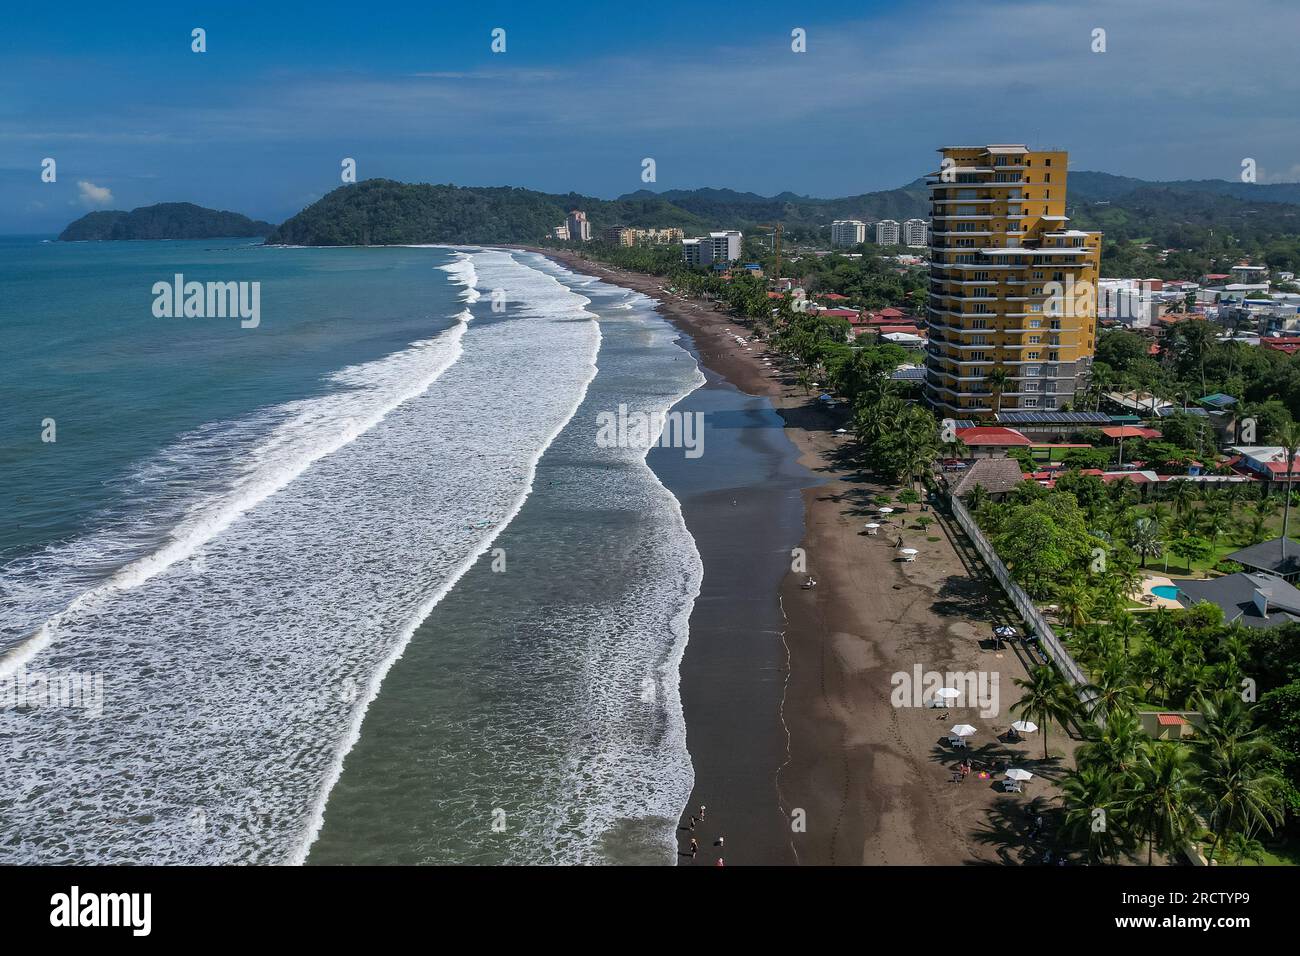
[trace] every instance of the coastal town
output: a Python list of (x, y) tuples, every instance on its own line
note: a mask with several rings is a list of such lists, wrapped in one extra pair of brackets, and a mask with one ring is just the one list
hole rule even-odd
[[(904, 744), (895, 755), (904, 778), (890, 794), (874, 794), (877, 832), (857, 835), (886, 863), (924, 829), (914, 818), (887, 829), (887, 808), (922, 799), (929, 813), (962, 820), (954, 848), (922, 853), (931, 862), (979, 858), (1055, 864), (1300, 862), (1291, 831), (1300, 767), (1293, 727), (1300, 697), (1300, 543), (1289, 535), (1300, 438), (1289, 383), (1300, 335), (1300, 290), (1293, 271), (1244, 258), (1194, 275), (1107, 276), (1101, 231), (1072, 228), (1067, 213), (1067, 152), (999, 144), (944, 148), (929, 178), (929, 220), (834, 220), (817, 242), (783, 243), (781, 223), (690, 237), (678, 230), (609, 226), (595, 237), (578, 209), (555, 234), (562, 260), (626, 284), (638, 272), (655, 277), (633, 286), (668, 298), (667, 312), (685, 314), (704, 359), (773, 398), (805, 460), (851, 483), (805, 540), (815, 571), (791, 574), (786, 607), (794, 633), (801, 613), (834, 614), (865, 646), (835, 653), (876, 657), (869, 679), (907, 685), (889, 714), (870, 698), (892, 688), (860, 685), (865, 673), (846, 668), (841, 699), (807, 721), (835, 722), (843, 734), (859, 736), (870, 712)], [(934, 678), (920, 691), (921, 667), (863, 617), (887, 617), (902, 587), (910, 614), (925, 614)], [(856, 850), (842, 839), (822, 847), (815, 859), (839, 861)], [(792, 729), (792, 763), (816, 765), (828, 756), (803, 753)], [(1149, 262), (1177, 262), (1180, 249), (1151, 247)], [(997, 821), (1000, 837), (977, 849), (978, 835)], [(988, 678), (1003, 691), (1000, 707), (988, 708)], [(981, 608), (953, 612), (954, 591)], [(799, 645), (790, 644), (792, 680), (799, 680)], [(972, 800), (969, 778), (987, 783)]]

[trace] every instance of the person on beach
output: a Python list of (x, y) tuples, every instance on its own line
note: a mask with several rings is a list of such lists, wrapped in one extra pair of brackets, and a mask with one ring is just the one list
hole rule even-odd
[(725, 837), (719, 836), (714, 845), (720, 848), (724, 847), (725, 843)]
[(706, 807), (705, 805), (701, 805), (698, 816), (699, 820), (702, 821), (705, 819)]
[(696, 838), (692, 837), (690, 841), (690, 855), (693, 860), (696, 857), (698, 852), (698, 842)]

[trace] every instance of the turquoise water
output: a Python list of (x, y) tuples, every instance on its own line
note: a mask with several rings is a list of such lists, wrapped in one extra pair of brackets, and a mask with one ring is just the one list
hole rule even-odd
[[(270, 249), (239, 242), (74, 244), (8, 239), (1, 248), (0, 385), (5, 518), (0, 559), (0, 679), (30, 672), (101, 680), (102, 711), (65, 706), (0, 707), (0, 862), (94, 863), (279, 862), (530, 862), (673, 861), (675, 820), (693, 784), (676, 677), (701, 564), (676, 502), (645, 463), (646, 448), (598, 446), (596, 416), (619, 407), (662, 412), (702, 382), (697, 366), (643, 297), (595, 283), (530, 254), (450, 249)], [(261, 282), (261, 325), (245, 330), (236, 319), (156, 319), (151, 286), (180, 272), (187, 280)], [(46, 419), (56, 422), (56, 441), (41, 441)]]
[(1152, 593), (1159, 597), (1170, 600), (1176, 600), (1178, 596), (1178, 587), (1171, 585), (1158, 585), (1151, 588)]

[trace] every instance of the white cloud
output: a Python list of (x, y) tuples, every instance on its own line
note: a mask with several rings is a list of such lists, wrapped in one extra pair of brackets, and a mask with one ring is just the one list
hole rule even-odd
[(112, 203), (114, 198), (111, 191), (108, 187), (102, 187), (83, 180), (77, 182), (80, 202), (87, 207), (104, 206)]

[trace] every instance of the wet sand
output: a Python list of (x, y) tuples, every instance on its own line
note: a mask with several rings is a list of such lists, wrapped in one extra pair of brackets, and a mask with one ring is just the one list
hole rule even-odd
[[(806, 575), (787, 569), (778, 587), (785, 625), (786, 681), (775, 722), (770, 713), (773, 679), (761, 654), (751, 661), (738, 653), (735, 635), (692, 618), (691, 640), (682, 665), (683, 703), (697, 784), (690, 806), (729, 807), (736, 821), (726, 821), (727, 864), (961, 864), (1033, 862), (1043, 850), (1025, 838), (1031, 818), (1053, 795), (1051, 780), (1060, 776), (1063, 735), (1053, 727), (1051, 760), (1043, 761), (1042, 740), (1007, 745), (998, 738), (1016, 717), (1009, 711), (1028, 663), (1019, 644), (995, 651), (988, 640), (992, 624), (1010, 622), (1001, 593), (955, 528), (942, 521), (923, 531), (914, 526), (921, 509), (895, 515), (878, 537), (862, 529), (876, 494), (897, 494), (841, 460), (840, 415), (797, 390), (762, 344), (737, 345), (732, 335), (749, 333), (724, 312), (665, 293), (662, 280), (583, 259), (574, 252), (537, 249), (568, 266), (655, 297), (663, 314), (691, 336), (702, 363), (747, 394), (767, 397), (783, 418), (800, 463), (821, 479), (802, 491), (805, 526), (801, 543), (817, 587), (801, 588)], [(937, 710), (891, 703), (895, 675), (911, 675), (918, 664), (924, 672), (976, 671), (996, 692), (996, 707)], [(1023, 795), (1004, 794), (996, 778), (980, 779), (978, 769), (1002, 759), (1035, 773)], [(949, 726), (971, 723), (978, 729), (969, 751), (955, 751), (943, 742)], [(705, 582), (709, 586), (711, 533), (683, 507), (705, 559)], [(764, 600), (759, 584), (743, 579), (729, 582), (733, 601)], [(893, 547), (900, 536), (921, 554), (916, 562), (902, 563)], [(968, 754), (978, 770), (956, 783), (951, 770)], [(782, 747), (785, 753), (768, 787), (763, 771)], [(702, 858), (711, 861), (712, 832), (698, 835)]]

